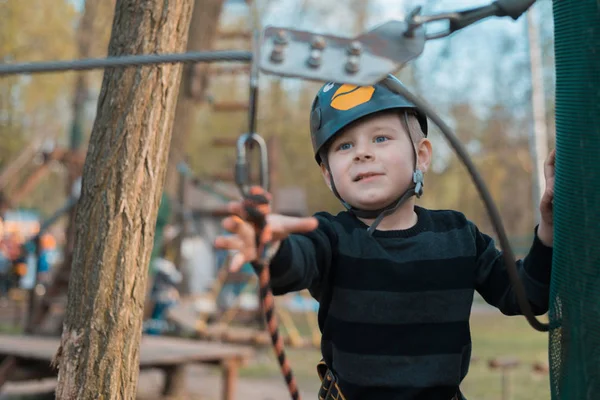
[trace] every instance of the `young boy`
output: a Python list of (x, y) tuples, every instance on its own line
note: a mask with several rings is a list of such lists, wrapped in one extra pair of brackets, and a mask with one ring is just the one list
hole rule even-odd
[[(440, 400), (461, 399), (459, 385), (467, 374), (471, 353), (469, 318), (475, 289), (489, 303), (508, 315), (521, 314), (503, 260), (492, 239), (483, 233), (461, 213), (449, 210), (429, 210), (415, 205), (415, 195), (421, 195), (423, 173), (427, 171), (432, 157), (432, 146), (427, 137), (427, 119), (412, 104), (383, 85), (360, 87), (328, 83), (320, 89), (312, 106), (311, 135), (315, 155), (325, 181), (347, 210), (336, 215), (320, 212), (310, 219), (268, 215), (268, 221), (273, 231), (275, 249), (270, 264), (273, 292), (277, 295), (308, 288), (320, 304), (319, 323), (322, 334), (321, 352), (330, 376), (346, 399), (423, 399)], [(545, 164), (546, 188), (540, 206), (542, 221), (535, 229), (535, 237), (528, 255), (517, 263), (531, 306), (538, 316), (548, 310), (553, 231), (552, 208), (554, 177), (554, 152)], [(234, 270), (257, 257), (252, 227), (238, 218), (229, 216), (222, 223), (234, 236), (216, 238), (216, 247), (237, 251), (230, 266)], [(241, 214), (241, 204), (230, 204), (231, 212)]]

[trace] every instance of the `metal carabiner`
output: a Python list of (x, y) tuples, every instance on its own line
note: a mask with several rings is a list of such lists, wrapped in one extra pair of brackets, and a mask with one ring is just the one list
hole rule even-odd
[(257, 144), (260, 157), (260, 167), (259, 184), (264, 190), (269, 191), (268, 151), (266, 142), (261, 136), (255, 133), (247, 133), (241, 135), (237, 141), (237, 153), (235, 171), (235, 180), (238, 187), (244, 196), (249, 195), (249, 188), (251, 184), (250, 167), (247, 153), (249, 145)]
[(452, 28), (453, 22), (460, 18), (460, 12), (442, 13), (429, 16), (424, 16), (420, 14), (422, 9), (422, 6), (418, 6), (408, 14), (406, 20), (408, 27), (404, 34), (407, 37), (412, 37), (413, 33), (416, 29), (433, 22), (448, 22), (448, 27), (444, 30), (442, 30), (435, 33), (426, 33), (425, 40), (431, 40), (445, 37), (449, 35), (453, 32)]
[(448, 22), (447, 28), (433, 33), (426, 33), (425, 38), (427, 40), (437, 39), (446, 37), (457, 31), (473, 24), (483, 19), (494, 16), (510, 16), (515, 20), (533, 4), (536, 0), (514, 0), (504, 2), (502, 6), (496, 1), (490, 4), (469, 9), (462, 11), (443, 13), (426, 16), (420, 15), (422, 7), (418, 6), (408, 14), (406, 21), (408, 24), (408, 28), (405, 32), (405, 37), (411, 37), (414, 31), (418, 28), (434, 22)]

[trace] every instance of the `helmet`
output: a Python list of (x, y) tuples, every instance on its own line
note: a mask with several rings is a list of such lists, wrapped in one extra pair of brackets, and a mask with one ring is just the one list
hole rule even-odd
[(386, 80), (391, 79), (399, 82), (393, 75), (389, 75), (384, 81), (371, 86), (358, 86), (334, 83), (327, 83), (318, 92), (311, 107), (310, 124), (312, 146), (317, 163), (321, 163), (320, 151), (325, 143), (344, 127), (361, 118), (377, 112), (393, 109), (412, 109), (416, 114), (423, 132), (427, 137), (427, 120), (426, 115), (417, 109), (415, 105), (402, 96), (392, 91), (383, 84)]

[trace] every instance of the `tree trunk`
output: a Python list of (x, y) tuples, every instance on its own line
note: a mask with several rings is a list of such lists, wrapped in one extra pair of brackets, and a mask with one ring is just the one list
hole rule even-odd
[(528, 32), (530, 60), (532, 92), (533, 125), (530, 142), (531, 148), (531, 152), (534, 161), (535, 179), (533, 187), (533, 205), (534, 223), (538, 224), (541, 218), (539, 208), (539, 204), (545, 188), (544, 163), (548, 153), (548, 135), (546, 121), (546, 114), (542, 54), (539, 40), (538, 27), (536, 18), (535, 9), (531, 9), (526, 15)]
[[(132, 399), (136, 397), (139, 361), (139, 352), (148, 263), (152, 248), (155, 224), (163, 184), (175, 106), (181, 74), (181, 65), (164, 65), (107, 69), (104, 75), (96, 119), (92, 131), (83, 176), (82, 192), (76, 216), (76, 238), (72, 270), (68, 294), (68, 304), (61, 342), (55, 361), (59, 368), (57, 399)], [(193, 0), (174, 1), (148, 0), (141, 5), (136, 0), (117, 0), (108, 55), (143, 54), (181, 52), (185, 50)]]
[[(171, 199), (176, 199), (178, 194), (178, 177), (177, 165), (185, 159), (187, 140), (193, 125), (195, 115), (198, 105), (205, 93), (208, 85), (208, 64), (202, 64), (196, 65), (190, 64), (185, 66), (178, 98), (172, 137), (172, 144), (169, 157), (165, 190)], [(219, 21), (223, 6), (224, 0), (196, 0), (190, 26), (188, 38), (188, 51), (199, 51), (212, 49), (218, 31)]]

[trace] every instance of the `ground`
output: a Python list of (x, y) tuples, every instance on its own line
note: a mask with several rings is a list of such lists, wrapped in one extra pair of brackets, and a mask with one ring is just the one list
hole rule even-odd
[[(253, 400), (281, 400), (289, 397), (283, 378), (277, 376), (265, 378), (242, 378), (238, 384), (236, 399)], [(220, 376), (210, 369), (199, 366), (190, 366), (187, 371), (187, 388), (190, 394), (184, 400), (221, 400), (221, 381)], [(54, 380), (47, 380), (34, 384), (30, 383), (24, 384), (18, 384), (10, 383), (5, 385), (5, 391), (0, 394), (0, 400), (37, 400), (35, 393), (52, 390), (55, 384)], [(149, 371), (140, 375), (138, 395), (138, 400), (158, 400), (163, 378), (159, 372)], [(317, 391), (309, 385), (301, 383), (301, 395), (303, 399), (317, 399)]]
[[(502, 380), (500, 371), (489, 369), (488, 362), (497, 357), (516, 357), (522, 363), (508, 374), (508, 388), (512, 394), (507, 400), (548, 400), (550, 396), (548, 373), (537, 373), (533, 371), (534, 363), (548, 363), (548, 335), (535, 331), (530, 327), (524, 317), (506, 317), (486, 306), (475, 306), (471, 321), (473, 345), (473, 360), (469, 374), (463, 383), (462, 388), (469, 400), (500, 400), (502, 396)], [(267, 348), (264, 352), (260, 352), (255, 360), (241, 371), (237, 394), (238, 400), (277, 400), (289, 398), (286, 388), (271, 350)], [(319, 359), (319, 352), (313, 351), (286, 349), (304, 399), (317, 399), (318, 382), (315, 366)], [(190, 367), (187, 372), (187, 389), (190, 394), (186, 399), (193, 400), (207, 400), (220, 399), (221, 377), (218, 370), (202, 367)], [(162, 378), (159, 372), (149, 371), (141, 374), (139, 384), (139, 400), (156, 400), (162, 383)], [(7, 395), (29, 392), (41, 386), (30, 384), (24, 385), (8, 384), (4, 387), (4, 396), (0, 393), (0, 399), (5, 400)], [(45, 387), (51, 389), (54, 384), (52, 380), (45, 383)], [(11, 400), (23, 400), (26, 398), (12, 396)]]

